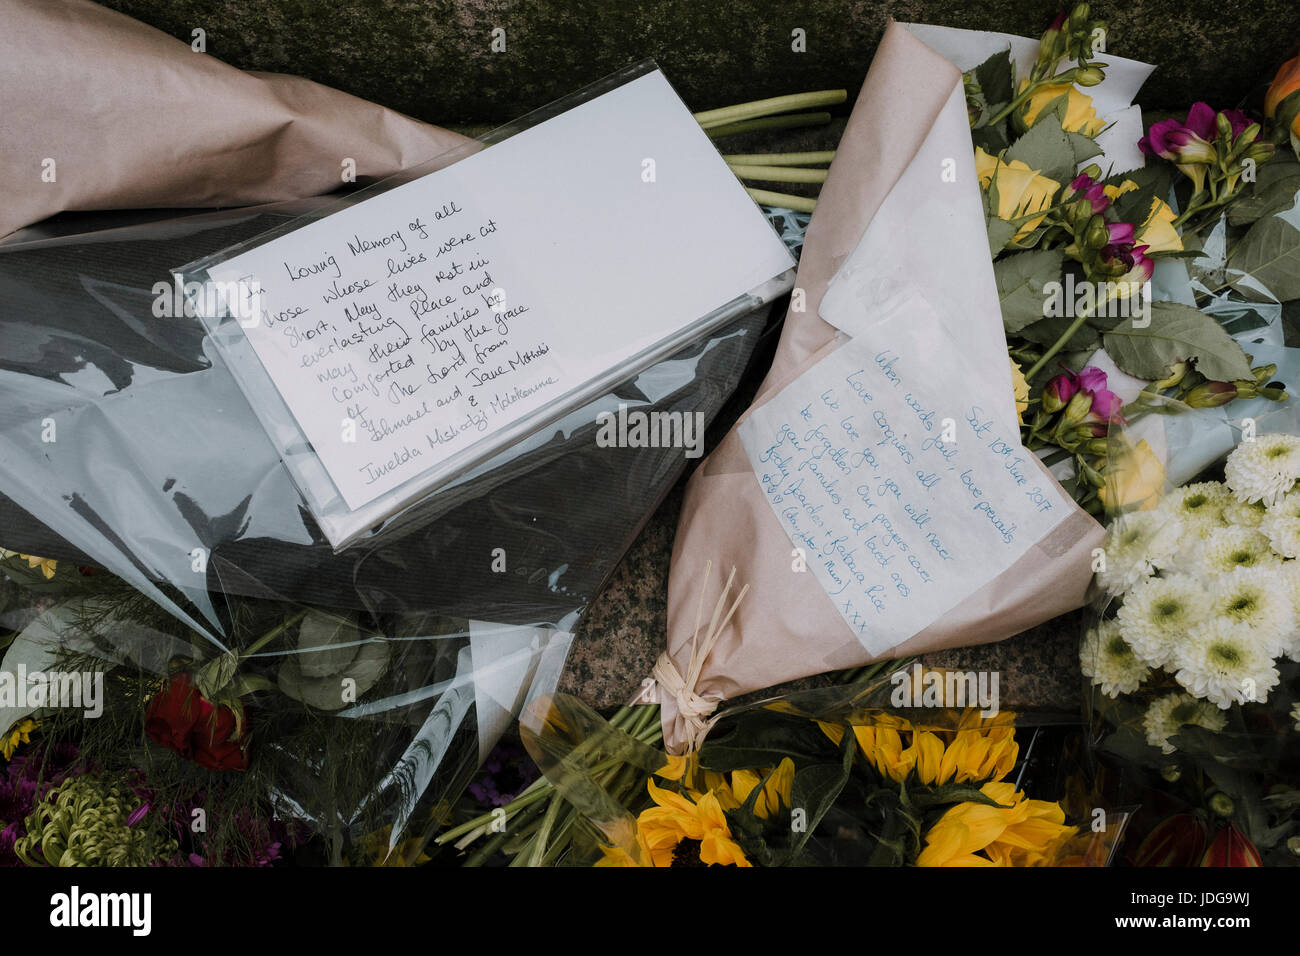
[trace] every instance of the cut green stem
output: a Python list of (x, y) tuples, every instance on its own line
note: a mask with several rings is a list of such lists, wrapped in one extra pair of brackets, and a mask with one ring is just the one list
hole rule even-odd
[(765, 205), (805, 212), (813, 212), (816, 205), (816, 200), (808, 197), (800, 197), (782, 193), (748, 187), (745, 187), (747, 193), (758, 203)]
[(693, 114), (697, 122), (706, 129), (722, 126), (745, 120), (808, 109), (815, 107), (835, 105), (845, 102), (847, 98), (847, 89), (838, 89), (788, 95), (743, 103)]
[(827, 171), (825, 170), (729, 163), (729, 167), (736, 176), (743, 180), (771, 182), (812, 183), (820, 184), (826, 181)]
[(706, 134), (713, 139), (735, 134), (797, 128), (821, 125), (831, 122), (831, 115), (827, 112), (814, 112), (761, 118), (746, 120), (706, 129)]
[(793, 166), (805, 166), (829, 164), (834, 160), (835, 150), (814, 152), (758, 154), (724, 154), (723, 159), (730, 164), (737, 165)]

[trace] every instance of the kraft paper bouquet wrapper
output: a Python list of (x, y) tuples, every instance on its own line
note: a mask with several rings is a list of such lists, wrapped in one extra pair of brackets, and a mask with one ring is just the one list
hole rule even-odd
[[(812, 573), (792, 573), (792, 543), (762, 491), (738, 433), (745, 420), (811, 366), (843, 345), (843, 336), (817, 314), (830, 281), (854, 251), (876, 213), (945, 111), (956, 96), (964, 103), (961, 71), (902, 25), (889, 24), (852, 113), (807, 233), (795, 287), (805, 295), (803, 311), (789, 311), (773, 364), (751, 407), (694, 474), (688, 485), (673, 552), (669, 584), (667, 653), (679, 675), (689, 675), (698, 611), (703, 608), (702, 640), (715, 605), (722, 603), (722, 626), (693, 686), (695, 700), (720, 701), (789, 680), (879, 660), (1001, 640), (1083, 605), (1091, 574), (1091, 552), (1104, 538), (1103, 527), (1069, 501), (1072, 513), (1009, 568), (970, 595), (932, 625), (885, 653), (872, 655), (856, 637)], [(700, 725), (683, 717), (677, 697), (659, 680), (666, 742), (676, 752), (686, 746)], [(1003, 334), (995, 291), (991, 307), (940, 316), (947, 329), (958, 323), (978, 323), (978, 332), (1001, 345)], [(728, 619), (726, 613), (743, 585), (749, 590)], [(1056, 483), (1034, 456), (1028, 456), (1045, 481)], [(731, 568), (737, 569), (726, 601), (720, 601)], [(1011, 387), (1009, 365), (995, 371), (1006, 378), (1008, 401)], [(942, 246), (953, 239), (936, 234), (929, 240)], [(971, 368), (971, 374), (994, 374), (992, 369)], [(967, 156), (973, 151), (967, 131), (964, 146)], [(978, 190), (972, 176), (964, 188)]]
[(357, 180), (386, 177), (469, 142), (467, 138), (300, 77), (241, 71), (153, 28), (87, 0), (0, 0), (0, 181), (10, 185), (0, 209), (0, 237), (61, 211), (250, 205), (331, 193), (344, 182), (344, 160), (353, 160)]

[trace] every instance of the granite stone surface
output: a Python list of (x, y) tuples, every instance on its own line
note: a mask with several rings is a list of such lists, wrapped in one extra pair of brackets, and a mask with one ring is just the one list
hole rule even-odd
[[(243, 69), (299, 74), (440, 125), (505, 122), (641, 59), (655, 58), (693, 110), (792, 92), (841, 87), (857, 92), (889, 18), (1037, 36), (1066, 0), (807, 0), (796, 5), (780, 0), (636, 0), (161, 0), (104, 0), (107, 5), (191, 44), (196, 29), (203, 30), (207, 53)], [(1228, 5), (1210, 0), (1138, 0), (1093, 3), (1094, 13), (1108, 21), (1113, 53), (1160, 65), (1141, 97), (1146, 109), (1184, 107), (1199, 97), (1224, 108), (1257, 91), (1300, 40), (1300, 6), (1292, 0), (1256, 0)], [(804, 31), (804, 53), (793, 50), (795, 30)]]

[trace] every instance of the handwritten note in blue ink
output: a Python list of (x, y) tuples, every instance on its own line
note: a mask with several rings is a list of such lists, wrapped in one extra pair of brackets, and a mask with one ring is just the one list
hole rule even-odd
[[(959, 356), (937, 356), (926, 341), (933, 327), (903, 314), (877, 328), (871, 338), (852, 340), (817, 363), (768, 402), (752, 411), (738, 432), (768, 503), (792, 541), (794, 567), (803, 562), (834, 603), (846, 624), (872, 654), (882, 654), (921, 631), (1002, 572), (1073, 512), (1073, 507), (1020, 442), (1018, 429), (1007, 427), (1004, 406), (987, 404), (979, 389), (963, 389)], [(965, 369), (967, 381), (980, 370)]]

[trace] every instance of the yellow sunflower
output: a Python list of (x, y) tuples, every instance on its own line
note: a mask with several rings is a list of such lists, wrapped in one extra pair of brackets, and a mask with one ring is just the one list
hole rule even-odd
[(992, 782), (981, 787), (981, 793), (1003, 806), (995, 807), (966, 801), (951, 808), (926, 832), (925, 845), (917, 860), (917, 865), (927, 867), (968, 866), (1049, 866), (1057, 864), (1067, 843), (1076, 834), (1076, 828), (1064, 824), (1064, 812), (1058, 803), (1028, 799), (1010, 783)]
[(4, 736), (0, 736), (0, 754), (7, 760), (11, 759), (16, 748), (21, 744), (30, 742), (30, 733), (39, 727), (39, 722), (28, 718), (24, 718), (15, 724)]
[[(914, 727), (910, 722), (898, 716), (878, 711), (869, 712), (853, 723), (853, 731), (864, 757), (884, 777), (901, 783), (912, 774), (921, 784), (932, 785), (999, 780), (1012, 770), (1019, 753), (1014, 734), (1014, 714), (1003, 712), (992, 718), (981, 718), (977, 710), (967, 709), (952, 729)], [(843, 734), (843, 726), (819, 722), (819, 726), (838, 746)]]
[(783, 804), (788, 809), (791, 805), (790, 795), (793, 783), (795, 768), (792, 760), (786, 756), (774, 770), (737, 770), (731, 773), (730, 791), (742, 807), (756, 788), (762, 788), (754, 806), (754, 814), (761, 819), (767, 819), (779, 813)]
[[(724, 803), (738, 807), (734, 796), (726, 786), (701, 794), (681, 794), (657, 787), (651, 779), (646, 786), (655, 805), (641, 812), (637, 819), (636, 843), (654, 867), (729, 865), (751, 867), (739, 845), (733, 840), (724, 811)], [(603, 857), (596, 866), (635, 866), (640, 864), (626, 847), (602, 847)]]
[(57, 569), (57, 561), (53, 559), (47, 559), (18, 553), (0, 548), (0, 559), (16, 556), (28, 562), (28, 568), (39, 569), (47, 581), (53, 578)]

